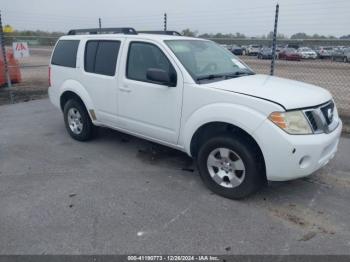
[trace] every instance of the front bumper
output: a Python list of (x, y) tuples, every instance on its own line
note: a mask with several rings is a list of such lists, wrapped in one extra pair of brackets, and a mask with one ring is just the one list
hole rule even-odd
[(298, 135), (289, 135), (267, 119), (254, 133), (254, 135), (262, 151), (265, 162), (267, 179), (271, 181), (285, 181), (307, 176), (324, 166), (334, 157), (337, 150), (342, 128), (342, 123), (340, 119), (337, 127), (333, 132), (326, 134)]

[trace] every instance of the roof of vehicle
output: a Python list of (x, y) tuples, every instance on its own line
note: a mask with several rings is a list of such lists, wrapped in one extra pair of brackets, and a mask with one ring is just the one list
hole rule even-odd
[(60, 39), (65, 40), (69, 40), (67, 39), (73, 40), (73, 39), (77, 40), (86, 39), (118, 39), (125, 38), (140, 39), (144, 39), (160, 41), (167, 40), (196, 40), (209, 41), (204, 39), (191, 37), (181, 36), (168, 35), (154, 34), (143, 33), (139, 33), (137, 34), (90, 34), (70, 35), (66, 35), (61, 37)]

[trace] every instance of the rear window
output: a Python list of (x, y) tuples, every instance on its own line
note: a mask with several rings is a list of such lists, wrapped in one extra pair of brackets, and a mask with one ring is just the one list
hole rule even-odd
[(76, 68), (76, 62), (77, 52), (79, 44), (79, 40), (60, 40), (57, 44), (54, 51), (51, 62), (51, 64), (60, 66)]
[(119, 41), (100, 40), (94, 41), (88, 41), (86, 45), (85, 52), (84, 68), (86, 72), (105, 75), (110, 76), (114, 76), (115, 74), (117, 59), (119, 51), (120, 45)]

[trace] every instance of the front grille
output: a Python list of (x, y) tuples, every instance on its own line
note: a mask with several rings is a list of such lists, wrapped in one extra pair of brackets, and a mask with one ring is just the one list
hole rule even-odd
[(333, 120), (334, 108), (334, 103), (332, 100), (331, 102), (324, 106), (320, 108), (321, 111), (327, 123), (327, 125), (329, 125), (331, 124)]
[(334, 118), (334, 114), (338, 114), (336, 112), (335, 105), (333, 101), (329, 101), (329, 102), (320, 106), (310, 109), (308, 109), (303, 111), (311, 126), (314, 133), (329, 133), (333, 131), (338, 125), (339, 121), (338, 120)]

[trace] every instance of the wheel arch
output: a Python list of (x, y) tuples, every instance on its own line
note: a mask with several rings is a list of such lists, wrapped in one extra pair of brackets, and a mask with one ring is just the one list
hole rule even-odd
[(242, 128), (230, 123), (224, 122), (216, 121), (214, 122), (209, 122), (204, 124), (197, 129), (193, 135), (191, 139), (190, 146), (190, 153), (192, 157), (196, 158), (201, 145), (207, 140), (213, 137), (218, 136), (224, 134), (232, 134), (233, 137), (236, 137), (245, 141), (245, 143), (249, 143), (255, 150), (258, 156), (260, 162), (264, 171), (266, 177), (266, 171), (265, 160), (263, 152), (259, 144), (255, 138), (250, 134)]
[(92, 121), (96, 120), (96, 114), (94, 105), (91, 98), (86, 90), (81, 84), (76, 81), (72, 80), (67, 80), (62, 86), (62, 91), (59, 98), (59, 104), (62, 111), (63, 111), (64, 105), (69, 99), (75, 99), (81, 102), (85, 107)]

